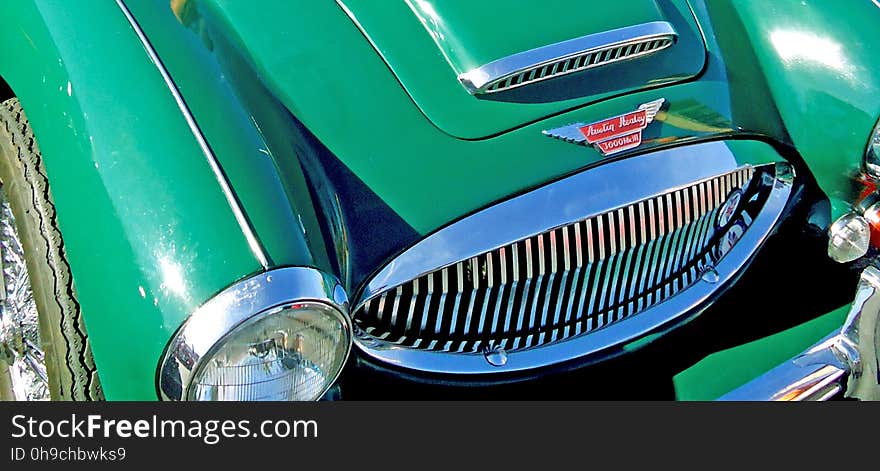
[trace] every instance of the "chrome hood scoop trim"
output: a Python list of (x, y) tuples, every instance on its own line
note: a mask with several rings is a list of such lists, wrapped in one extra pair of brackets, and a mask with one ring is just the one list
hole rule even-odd
[(678, 35), (671, 24), (664, 21), (656, 21), (588, 35), (514, 54), (494, 61), (459, 75), (459, 80), (472, 95), (495, 93), (537, 83), (570, 74), (654, 54), (675, 45)]

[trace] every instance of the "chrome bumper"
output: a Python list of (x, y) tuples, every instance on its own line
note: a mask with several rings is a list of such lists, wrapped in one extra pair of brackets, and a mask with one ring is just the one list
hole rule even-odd
[(878, 379), (880, 332), (878, 328), (880, 317), (880, 268), (870, 266), (862, 272), (853, 305), (844, 324), (840, 330), (833, 333), (800, 355), (771, 370), (763, 375), (718, 399), (724, 401), (782, 401), (827, 400), (841, 395), (846, 398), (865, 400), (880, 400), (880, 383)]

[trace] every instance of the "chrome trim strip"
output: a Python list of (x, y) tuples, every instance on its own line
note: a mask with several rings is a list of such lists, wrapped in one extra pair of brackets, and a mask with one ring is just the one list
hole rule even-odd
[[(367, 300), (389, 289), (441, 268), (511, 244), (531, 234), (539, 234), (643, 200), (661, 195), (741, 168), (724, 142), (713, 142), (662, 151), (609, 163), (556, 182), (486, 209), (459, 221), (427, 237), (392, 261), (371, 280), (360, 297), (354, 312)], [(354, 343), (370, 357), (399, 366), (429, 372), (464, 374), (475, 374), (518, 371), (579, 358), (644, 335), (700, 307), (721, 287), (740, 271), (774, 228), (789, 198), (793, 183), (793, 173), (786, 163), (776, 163), (776, 176), (766, 183), (771, 189), (764, 207), (737, 244), (714, 268), (720, 274), (717, 280), (698, 280), (678, 296), (650, 307), (641, 314), (618, 321), (612, 328), (597, 330), (607, 321), (600, 319), (593, 333), (537, 348), (508, 352), (508, 360), (504, 366), (489, 365), (480, 354), (453, 354), (389, 345), (356, 337)], [(584, 269), (603, 270), (609, 275), (616, 260), (610, 257)], [(594, 311), (597, 291), (594, 286), (586, 309)], [(654, 246), (670, 244), (674, 234), (670, 232)], [(618, 184), (626, 179), (640, 182), (639, 186)], [(665, 217), (673, 210), (660, 208), (660, 216)], [(535, 313), (530, 312), (529, 324), (534, 325)], [(582, 290), (580, 303), (584, 303), (587, 294)], [(517, 323), (522, 323), (525, 316), (521, 314)], [(536, 277), (536, 282), (540, 284), (543, 277)], [(594, 328), (588, 323), (586, 332)], [(654, 305), (652, 297), (646, 301)]]
[(843, 392), (844, 397), (875, 401), (880, 399), (880, 381), (878, 377), (878, 365), (880, 361), (880, 290), (880, 269), (876, 266), (868, 266), (861, 274), (854, 301), (846, 320), (840, 330), (833, 333), (800, 355), (773, 369), (761, 376), (719, 398), (724, 401), (794, 401), (831, 399)]
[[(348, 332), (352, 332), (347, 295), (339, 282), (333, 277), (313, 268), (305, 267), (287, 267), (264, 272), (234, 284), (217, 295), (193, 312), (171, 339), (162, 356), (157, 372), (158, 396), (164, 400), (180, 400), (187, 397), (187, 391), (192, 374), (199, 366), (199, 361), (225, 336), (239, 325), (254, 316), (292, 303), (311, 302), (318, 303), (332, 307), (342, 316)], [(173, 397), (168, 395), (172, 390), (180, 393)], [(351, 341), (346, 352), (346, 358), (351, 351)]]
[(268, 269), (270, 265), (269, 260), (261, 243), (257, 237), (219, 163), (176, 85), (150, 42), (123, 0), (116, 0), (117, 4), (138, 37), (149, 57), (156, 67), (174, 99), (180, 111), (203, 153), (216, 179), (251, 250), (263, 269)]
[[(589, 69), (656, 53), (673, 45), (678, 35), (670, 23), (663, 21), (656, 21), (588, 35), (514, 54), (494, 61), (461, 74), (457, 77), (470, 94), (493, 93), (500, 90), (489, 90), (492, 85), (522, 74), (527, 74), (526, 80), (504, 86), (502, 90), (508, 90)], [(585, 64), (582, 57), (591, 53), (638, 44), (665, 40), (669, 43), (649, 50), (642, 48), (636, 51), (630, 50), (628, 54), (608, 54), (602, 61), (599, 53)], [(552, 70), (542, 71), (543, 75), (536, 78), (532, 72), (558, 62), (568, 61), (579, 59), (572, 65), (567, 64), (560, 71), (557, 63)]]

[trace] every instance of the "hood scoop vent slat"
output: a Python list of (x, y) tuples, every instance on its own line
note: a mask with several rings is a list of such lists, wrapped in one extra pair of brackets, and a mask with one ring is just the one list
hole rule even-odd
[(677, 34), (670, 23), (661, 21), (647, 23), (581, 37), (515, 54), (492, 62), (459, 75), (459, 80), (471, 94), (489, 94), (501, 92), (581, 71), (595, 68), (656, 53), (672, 46), (677, 41)]

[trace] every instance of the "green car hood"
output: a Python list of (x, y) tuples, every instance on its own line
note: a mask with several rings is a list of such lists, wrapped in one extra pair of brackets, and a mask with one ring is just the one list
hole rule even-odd
[[(265, 1), (257, 7), (237, 0), (149, 0), (126, 2), (170, 74), (205, 135), (274, 265), (311, 264), (331, 268), (353, 284), (421, 237), (481, 208), (604, 161), (596, 150), (547, 138), (541, 131), (578, 121), (595, 122), (660, 98), (684, 104), (696, 94), (717, 95), (724, 82), (716, 79), (703, 84), (696, 77), (709, 64), (703, 34), (688, 1), (631, 0), (626, 7), (594, 7), (579, 20), (561, 12), (585, 7), (571, 0), (544, 5), (518, 0), (497, 24), (530, 25), (531, 31), (509, 45), (502, 31), (483, 27), (451, 2), (443, 2), (444, 24), (473, 50), (465, 54), (456, 46), (435, 42), (420, 20), (417, 7), (405, 2), (361, 2)], [(669, 22), (678, 34), (677, 44), (660, 53), (521, 88), (535, 90), (534, 103), (486, 100), (472, 95), (458, 82), (456, 68), (539, 45), (657, 20)], [(716, 126), (681, 129), (653, 126), (643, 148), (670, 144), (675, 136), (688, 137), (730, 128), (723, 117)], [(391, 60), (391, 50), (377, 46), (379, 38), (412, 61)], [(558, 99), (553, 93), (576, 93), (576, 97)], [(455, 67), (443, 56), (456, 51)], [(304, 239), (307, 250), (290, 240)], [(533, 25), (528, 18), (545, 18)]]
[[(527, 0), (507, 1), (503, 7), (484, 8), (471, 2), (435, 0), (376, 1), (372, 0), (336, 0), (382, 57), (422, 112), (440, 129), (456, 137), (474, 139), (495, 135), (547, 116), (612, 96), (689, 79), (700, 73), (706, 61), (705, 45), (697, 22), (686, 3), (651, 0), (635, 0), (623, 2), (585, 2), (577, 0), (553, 0), (537, 3)], [(671, 24), (678, 35), (675, 45), (656, 54), (575, 73), (501, 93), (472, 96), (458, 80), (458, 75), (505, 57), (584, 36), (662, 20)]]
[[(627, 0), (627, 9), (584, 2), (509, 3), (484, 26), (450, 1), (430, 4), (443, 20), (442, 34), (468, 46), (467, 54), (453, 43), (437, 42), (419, 18), (427, 3), (293, 0), (267, 0), (257, 6), (237, 0), (132, 0), (127, 2), (193, 113), (274, 264), (330, 266), (351, 287), (415, 241), (468, 214), (548, 182), (601, 164), (608, 159), (592, 148), (548, 138), (543, 132), (578, 122), (596, 122), (662, 98), (668, 104), (644, 136), (639, 152), (704, 140), (738, 136), (787, 143), (791, 140), (774, 104), (778, 103), (762, 69), (769, 69), (779, 97), (802, 97), (812, 103), (828, 94), (789, 94), (791, 80), (805, 75), (798, 62), (780, 61), (744, 7), (724, 2)], [(678, 34), (678, 42), (663, 53), (571, 75), (586, 91), (576, 98), (551, 101), (551, 90), (564, 91), (562, 78), (530, 86), (545, 102), (525, 103), (473, 97), (456, 79), (460, 69), (537, 45), (657, 20), (670, 22)], [(873, 108), (854, 120), (839, 119), (840, 126), (865, 130), (846, 134), (852, 167), (857, 167), (867, 135), (877, 118)], [(817, 112), (801, 119), (803, 106), (796, 101), (785, 111), (795, 118), (793, 129), (823, 137), (802, 122), (820, 123)], [(840, 165), (824, 147), (801, 146), (810, 165), (826, 161)], [(531, 30), (507, 41), (496, 25), (527, 24)], [(872, 103), (864, 91), (841, 96), (840, 103)], [(744, 43), (761, 44), (758, 57)], [(579, 9), (591, 8), (583, 15), (561, 14)], [(822, 140), (840, 143), (838, 132)], [(839, 79), (824, 82), (841, 91)], [(755, 17), (762, 18), (761, 7), (754, 5)], [(838, 172), (824, 172), (834, 182)]]

